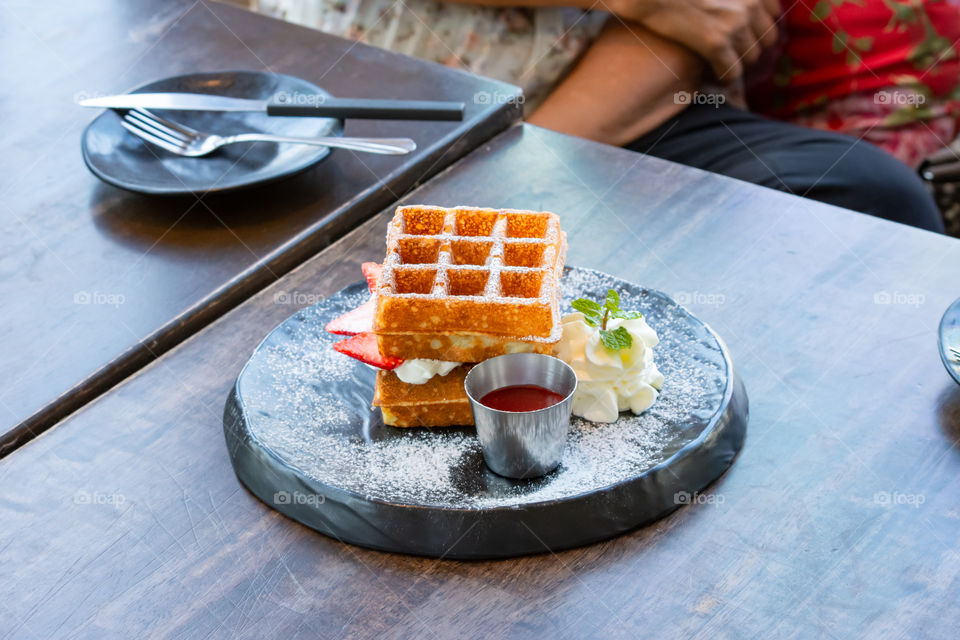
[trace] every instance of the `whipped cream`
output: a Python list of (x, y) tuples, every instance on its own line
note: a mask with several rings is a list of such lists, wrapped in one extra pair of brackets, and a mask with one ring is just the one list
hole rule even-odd
[(562, 336), (553, 354), (569, 364), (577, 374), (578, 384), (572, 403), (572, 413), (594, 422), (615, 422), (620, 412), (629, 409), (636, 415), (649, 408), (656, 400), (664, 380), (653, 360), (653, 348), (660, 342), (656, 333), (643, 319), (608, 319), (607, 330), (615, 330), (622, 325), (632, 336), (632, 347), (616, 351), (607, 350), (600, 339), (599, 328), (587, 324), (582, 313), (574, 312), (562, 317)]
[(436, 375), (444, 376), (462, 363), (457, 362), (453, 362), (430, 359), (410, 359), (405, 361), (393, 370), (399, 379), (405, 383), (410, 384), (424, 384)]

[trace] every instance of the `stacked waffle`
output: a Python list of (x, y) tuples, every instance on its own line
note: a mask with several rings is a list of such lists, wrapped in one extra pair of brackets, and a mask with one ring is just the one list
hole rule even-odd
[[(398, 209), (388, 229), (386, 257), (372, 290), (372, 335), (365, 338), (370, 345), (374, 336), (377, 353), (373, 363), (381, 369), (377, 375), (374, 404), (382, 409), (385, 424), (396, 426), (442, 426), (474, 423), (463, 382), (470, 365), (501, 354), (524, 352), (550, 353), (560, 338), (559, 291), (567, 244), (555, 213), (463, 207), (404, 206)], [(404, 367), (424, 362), (443, 373), (415, 383), (403, 381)], [(339, 348), (342, 352), (359, 357), (349, 349)]]

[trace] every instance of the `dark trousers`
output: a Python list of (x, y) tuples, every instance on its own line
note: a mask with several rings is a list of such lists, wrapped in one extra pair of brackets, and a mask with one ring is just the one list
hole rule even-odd
[(674, 118), (630, 144), (627, 148), (690, 166), (932, 231), (943, 232), (942, 218), (931, 195), (914, 171), (886, 152), (868, 143), (843, 135), (783, 123), (727, 105), (694, 104)]

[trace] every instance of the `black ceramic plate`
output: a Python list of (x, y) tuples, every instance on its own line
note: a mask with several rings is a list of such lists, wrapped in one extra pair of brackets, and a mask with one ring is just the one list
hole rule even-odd
[(504, 479), (486, 469), (473, 428), (399, 429), (383, 426), (378, 410), (371, 410), (374, 370), (329, 348), (338, 337), (324, 332), (325, 323), (369, 297), (365, 283), (357, 283), (286, 320), (262, 342), (240, 374), (225, 408), (224, 426), (228, 450), (237, 476), (256, 496), (280, 512), (338, 540), (382, 550), (452, 558), (497, 558), (556, 550), (601, 540), (653, 521), (696, 498), (695, 494), (727, 469), (744, 442), (748, 401), (720, 339), (704, 324), (665, 295), (594, 271), (569, 268), (562, 282), (565, 309), (575, 297), (603, 298), (608, 288), (618, 289), (625, 308), (640, 310), (661, 338), (654, 357), (666, 380), (658, 402), (640, 417), (624, 412), (615, 424), (596, 424), (575, 417), (561, 467), (544, 478), (520, 481)]
[[(244, 143), (226, 146), (208, 156), (193, 158), (180, 157), (136, 138), (121, 127), (121, 115), (108, 109), (89, 124), (81, 137), (84, 162), (94, 174), (106, 182), (132, 191), (156, 195), (175, 195), (233, 190), (268, 183), (307, 169), (330, 154), (330, 148), (302, 144)], [(319, 87), (300, 79), (285, 75), (246, 71), (191, 74), (168, 78), (140, 86), (131, 92), (174, 92), (207, 93), (241, 98), (268, 99), (281, 92), (293, 93), (326, 94)], [(325, 118), (270, 117), (256, 112), (210, 112), (157, 110), (158, 115), (204, 132), (228, 135), (245, 132), (263, 132), (283, 135), (316, 137), (342, 135), (343, 124), (341, 120)]]
[(939, 348), (941, 359), (946, 369), (956, 382), (960, 385), (960, 298), (951, 304), (943, 315), (939, 327)]

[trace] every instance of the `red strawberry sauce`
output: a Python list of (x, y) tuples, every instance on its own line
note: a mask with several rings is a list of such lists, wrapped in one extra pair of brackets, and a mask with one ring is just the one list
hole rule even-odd
[(563, 400), (564, 396), (546, 388), (533, 385), (517, 385), (504, 387), (487, 393), (480, 399), (480, 403), (492, 409), (511, 412), (527, 412), (546, 408), (555, 405)]

